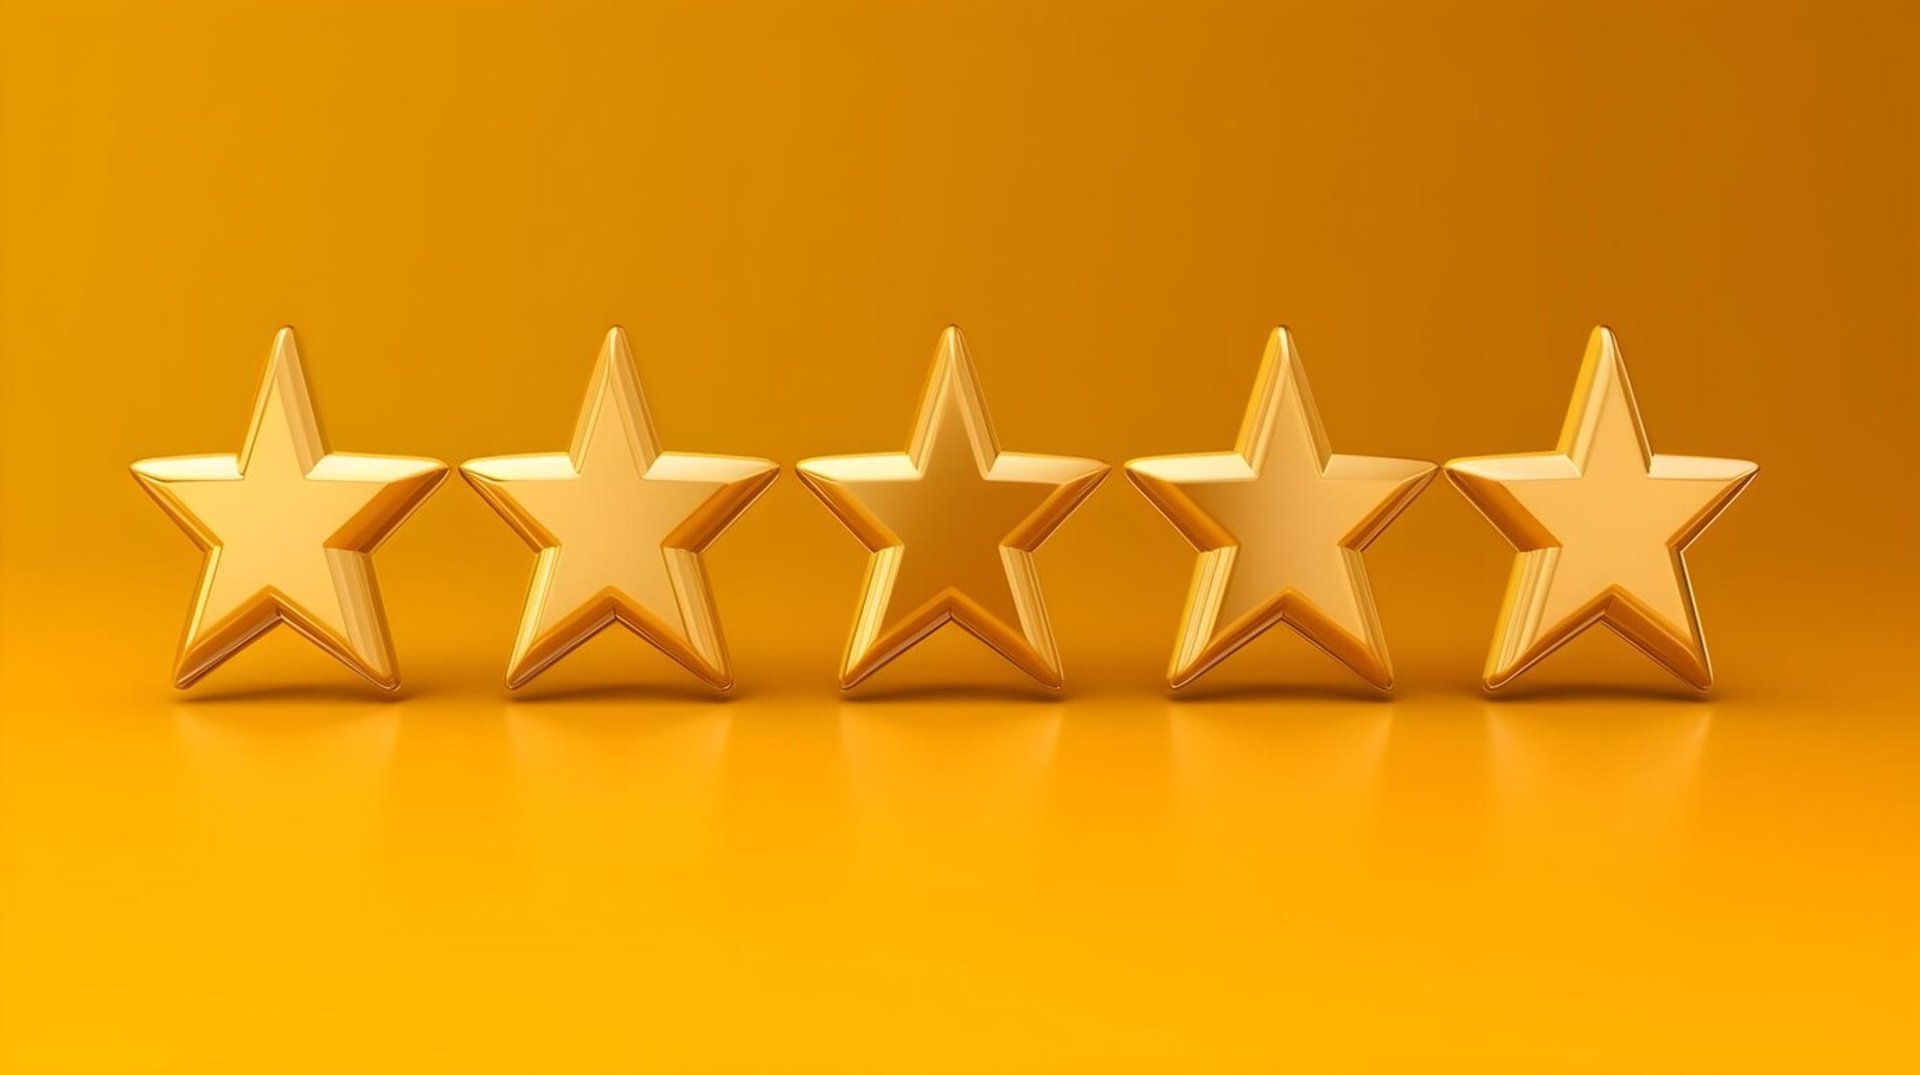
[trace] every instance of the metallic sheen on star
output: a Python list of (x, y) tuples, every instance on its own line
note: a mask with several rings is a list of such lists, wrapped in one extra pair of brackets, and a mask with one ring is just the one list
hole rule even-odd
[(276, 338), (243, 447), (238, 455), (200, 455), (143, 460), (132, 465), (134, 476), (159, 505), (207, 554), (176, 665), (176, 686), (186, 688), (276, 624), (284, 622), (382, 689), (395, 690), (400, 682), (370, 555), (438, 486), (448, 468), (436, 459), (331, 453), (315, 412), (292, 329), (282, 328)]
[(711, 590), (700, 555), (778, 476), (778, 465), (765, 459), (662, 451), (623, 330), (615, 326), (604, 339), (569, 452), (479, 458), (462, 464), (462, 475), (538, 554), (507, 676), (508, 687), (516, 689), (614, 622), (623, 624), (715, 689), (730, 688), (733, 678)]
[(1703, 691), (1712, 684), (1712, 671), (1682, 553), (1748, 485), (1758, 465), (1738, 460), (1652, 454), (1613, 332), (1602, 326), (1592, 333), (1559, 443), (1554, 452), (1463, 458), (1446, 463), (1447, 476), (1518, 551), (1485, 673), (1486, 687), (1496, 690), (1595, 623), (1604, 624), (1688, 684)]
[(908, 451), (809, 459), (796, 466), (801, 479), (872, 552), (860, 607), (841, 669), (840, 686), (849, 689), (944, 624), (955, 622), (1049, 688), (1063, 683), (1057, 648), (1040, 590), (1032, 553), (1102, 481), (1109, 467), (1096, 460), (1001, 451), (993, 430), (975, 369), (959, 330), (950, 326), (942, 334)]
[(1429, 484), (1437, 468), (1424, 461), (1333, 454), (1288, 330), (1278, 327), (1270, 337), (1234, 451), (1150, 457), (1126, 463), (1127, 476), (1200, 553), (1168, 675), (1172, 687), (1184, 686), (1276, 624), (1285, 623), (1379, 689), (1392, 686), (1391, 667), (1361, 553)]

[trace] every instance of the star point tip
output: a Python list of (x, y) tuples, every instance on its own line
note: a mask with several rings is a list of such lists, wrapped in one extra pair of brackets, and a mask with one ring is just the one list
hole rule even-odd
[(1481, 676), (1482, 692), (1491, 695), (1500, 693), (1526, 669), (1515, 661), (1503, 665), (1496, 661), (1489, 663)]
[(283, 326), (275, 332), (271, 348), (269, 371), (290, 365), (297, 367), (302, 359), (296, 333), (292, 326)]
[(502, 464), (509, 462), (511, 457), (488, 456), (475, 458), (463, 461), (454, 468), (465, 482), (477, 490), (484, 490), (489, 487), (498, 485), (502, 480)]
[(1592, 329), (1589, 339), (1589, 346), (1598, 350), (1604, 354), (1617, 359), (1620, 351), (1618, 335), (1609, 324), (1599, 323)]
[(1274, 327), (1269, 334), (1269, 346), (1276, 355), (1284, 359), (1291, 360), (1297, 357), (1297, 346), (1294, 334), (1288, 325), (1282, 324)]
[(637, 380), (637, 371), (629, 339), (623, 327), (617, 324), (610, 327), (604, 335), (597, 358), (595, 384), (630, 372)]
[(936, 346), (936, 365), (950, 363), (950, 369), (966, 368), (971, 366), (970, 351), (963, 332), (957, 325), (949, 325), (941, 330)]

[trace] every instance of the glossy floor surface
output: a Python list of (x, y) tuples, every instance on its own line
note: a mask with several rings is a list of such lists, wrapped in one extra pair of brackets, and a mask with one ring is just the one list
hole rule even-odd
[[(14, 700), (0, 719), (0, 847), (4, 847), (6, 1059), (17, 1070), (835, 1070), (1641, 1070), (1910, 1071), (1917, 959), (1913, 833), (1920, 822), (1920, 739), (1909, 703), (1872, 689), (1825, 697), (1741, 681), (1704, 703), (1651, 683), (1627, 689), (1544, 686), (1485, 702), (1463, 676), (1381, 702), (1292, 656), (1318, 686), (1266, 687), (1240, 679), (1172, 702), (1139, 682), (1045, 700), (978, 660), (993, 688), (942, 688), (914, 679), (842, 700), (820, 667), (814, 687), (755, 688), (718, 703), (692, 690), (603, 688), (638, 643), (619, 637), (582, 651), (583, 668), (527, 700), (505, 699), (481, 667), (426, 660), (400, 700), (370, 700), (361, 686), (277, 688), (247, 664), (298, 670), (302, 683), (343, 679), (290, 635), (264, 643), (217, 688), (175, 698), (145, 644), (99, 650), (105, 666), (149, 666), (149, 683), (40, 681), (8, 641)], [(978, 646), (936, 643), (964, 668)], [(1287, 645), (1248, 651), (1286, 662)]]

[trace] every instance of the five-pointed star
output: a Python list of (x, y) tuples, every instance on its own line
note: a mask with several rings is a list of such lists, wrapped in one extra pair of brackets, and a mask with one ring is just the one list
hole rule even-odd
[(1593, 332), (1556, 451), (1459, 459), (1444, 465), (1450, 479), (1518, 551), (1485, 673), (1487, 688), (1497, 689), (1596, 622), (1604, 624), (1698, 690), (1711, 686), (1712, 673), (1682, 553), (1753, 479), (1757, 464), (1737, 460), (1652, 454), (1613, 332), (1602, 326)]
[(658, 441), (623, 329), (615, 326), (604, 339), (569, 452), (480, 458), (461, 464), (462, 474), (539, 555), (508, 669), (507, 686), (515, 689), (613, 623), (622, 623), (714, 688), (727, 689), (734, 682), (709, 584), (699, 555), (777, 478), (778, 464), (763, 459), (663, 451)]
[(812, 458), (796, 466), (803, 481), (872, 552), (863, 597), (841, 670), (841, 687), (850, 688), (948, 621), (957, 623), (1049, 688), (1063, 683), (1058, 655), (1031, 554), (1102, 481), (1108, 466), (1095, 460), (1001, 451), (995, 436), (973, 363), (958, 328), (948, 327), (941, 336), (918, 419), (907, 452)]
[(314, 409), (292, 330), (283, 328), (277, 335), (244, 445), (239, 455), (206, 455), (149, 459), (131, 467), (146, 492), (207, 552), (198, 589), (176, 665), (176, 685), (186, 688), (276, 623), (285, 622), (330, 654), (384, 689), (396, 689), (400, 681), (369, 554), (441, 483), (447, 466), (435, 459), (331, 453)]
[(1288, 331), (1283, 326), (1270, 337), (1234, 451), (1144, 458), (1126, 463), (1127, 475), (1200, 553), (1168, 676), (1174, 688), (1186, 685), (1276, 623), (1284, 622), (1381, 690), (1392, 686), (1390, 665), (1361, 553), (1430, 482), (1436, 467), (1423, 461), (1333, 454)]

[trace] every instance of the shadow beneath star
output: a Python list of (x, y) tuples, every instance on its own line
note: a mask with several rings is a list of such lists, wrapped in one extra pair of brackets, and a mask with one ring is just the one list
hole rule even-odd
[(1380, 704), (1403, 700), (1405, 696), (1377, 689), (1362, 683), (1347, 685), (1307, 683), (1227, 684), (1219, 687), (1197, 686), (1165, 690), (1164, 695), (1170, 702), (1186, 704), (1326, 701)]
[(1483, 696), (1489, 703), (1519, 705), (1576, 701), (1631, 701), (1697, 704), (1725, 701), (1724, 695), (1696, 690), (1683, 684), (1664, 685), (1604, 683), (1547, 683), (1535, 685), (1508, 686), (1495, 691), (1482, 691)]
[(412, 693), (404, 689), (391, 693), (369, 686), (357, 686), (349, 684), (278, 684), (224, 689), (190, 689), (174, 696), (174, 702), (191, 706), (210, 706), (247, 703), (300, 703), (330, 705), (353, 704), (392, 704), (408, 699)]
[(752, 693), (738, 687), (725, 691), (694, 685), (644, 684), (627, 683), (623, 684), (600, 684), (549, 688), (527, 687), (506, 694), (507, 700), (517, 703), (532, 703), (560, 705), (574, 703), (652, 703), (667, 702), (724, 704), (742, 700)]
[(1054, 704), (1067, 700), (1067, 694), (1037, 686), (1029, 687), (954, 683), (950, 684), (927, 684), (872, 688), (858, 687), (843, 693), (842, 700), (849, 703), (862, 704), (896, 702), (1016, 702)]

